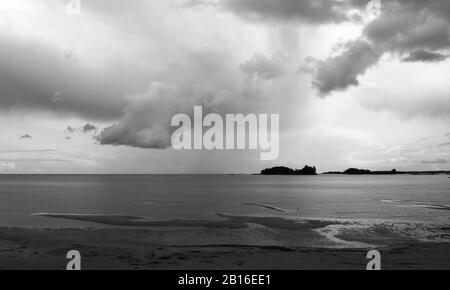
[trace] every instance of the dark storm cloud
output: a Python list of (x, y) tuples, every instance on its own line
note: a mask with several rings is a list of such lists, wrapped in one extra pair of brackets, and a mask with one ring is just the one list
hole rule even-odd
[[(152, 71), (158, 64), (152, 57), (153, 49), (159, 42), (155, 40), (154, 35), (160, 29), (164, 35), (164, 28), (154, 25), (152, 19), (157, 9), (148, 9), (154, 2), (131, 0), (126, 3), (120, 0), (103, 0), (83, 1), (81, 15), (73, 17), (65, 13), (66, 0), (39, 1), (31, 5), (25, 1), (12, 1), (15, 5), (6, 5), (7, 10), (2, 15), (0, 31), (0, 111), (41, 111), (50, 112), (61, 117), (78, 117), (94, 120), (119, 120), (126, 105), (123, 95), (145, 88), (148, 84)], [(20, 9), (21, 5), (27, 6), (26, 13)]]
[(359, 40), (348, 42), (345, 49), (339, 54), (322, 61), (316, 61), (316, 69), (309, 69), (313, 79), (313, 84), (318, 90), (321, 95), (326, 95), (339, 90), (343, 90), (358, 84), (358, 76), (363, 75), (367, 70), (378, 62), (382, 55), (387, 53), (402, 56), (405, 61), (422, 61), (434, 62), (443, 61), (448, 58), (441, 52), (450, 49), (450, 0), (432, 0), (428, 1), (408, 0), (393, 0), (391, 1), (383, 1), (383, 13), (365, 26), (363, 34)]
[[(41, 111), (50, 112), (61, 117), (80, 117), (84, 119), (114, 122), (121, 120), (130, 103), (124, 96), (136, 94), (145, 90), (152, 81), (166, 82), (178, 86), (178, 81), (172, 77), (160, 78), (158, 74), (171, 62), (181, 59), (192, 50), (196, 51), (210, 45), (191, 38), (190, 33), (184, 33), (180, 29), (178, 21), (182, 18), (183, 23), (196, 22), (186, 17), (175, 17), (177, 5), (163, 1), (134, 1), (131, 6), (120, 0), (97, 0), (84, 3), (81, 17), (70, 17), (61, 14), (63, 6), (54, 4), (59, 1), (42, 1), (37, 5), (32, 18), (19, 13), (20, 20), (29, 25), (38, 24), (36, 33), (25, 31), (22, 38), (12, 29), (0, 29), (0, 112), (22, 111)], [(220, 69), (211, 64), (201, 76), (193, 77), (193, 81), (201, 82), (205, 79), (210, 83), (209, 75)], [(176, 77), (193, 72), (175, 72)], [(11, 26), (19, 31), (22, 27), (18, 24)], [(239, 74), (238, 68), (235, 62), (234, 73)], [(66, 130), (66, 137), (70, 138), (70, 130)], [(41, 11), (52, 20), (45, 19)], [(218, 92), (208, 92), (210, 96)]]
[(355, 86), (359, 84), (358, 77), (363, 74), (372, 66), (378, 62), (380, 55), (374, 51), (368, 42), (361, 40), (356, 40), (358, 41), (349, 42), (345, 45), (343, 53), (337, 56), (330, 57), (323, 61), (309, 59), (313, 62), (313, 66), (301, 68), (303, 71), (312, 73), (314, 77), (313, 85), (318, 91), (320, 95), (325, 96), (334, 91), (343, 90), (351, 86)]
[(68, 61), (62, 53), (42, 46), (34, 42), (27, 43), (20, 40), (2, 38), (0, 42), (0, 110), (37, 110), (50, 111), (56, 114), (75, 115), (97, 119), (113, 119), (119, 117), (124, 104), (120, 94), (121, 88), (102, 75), (92, 73), (75, 64)]
[(249, 76), (251, 77), (255, 77), (260, 79), (267, 80), (273, 79), (281, 77), (284, 73), (284, 68), (280, 57), (276, 57), (270, 58), (265, 55), (254, 55), (251, 59), (244, 63), (240, 66), (241, 70)]
[(406, 57), (401, 60), (404, 62), (440, 62), (445, 60), (450, 56), (444, 54), (431, 52), (423, 50), (418, 50), (420, 51), (416, 51), (412, 52)]
[[(62, 117), (74, 116), (95, 121), (108, 121), (111, 125), (98, 132), (92, 127), (68, 127), (64, 132), (65, 139), (71, 139), (76, 134), (88, 133), (96, 136), (101, 144), (132, 146), (146, 148), (164, 148), (169, 145), (170, 121), (173, 114), (191, 112), (194, 105), (203, 105), (205, 109), (217, 112), (238, 111), (257, 107), (254, 99), (263, 94), (256, 91), (239, 69), (238, 61), (232, 59), (234, 52), (222, 54), (222, 50), (227, 50), (222, 43), (214, 43), (199, 36), (204, 33), (221, 34), (225, 28), (202, 27), (209, 19), (195, 18), (180, 12), (177, 1), (133, 1), (133, 5), (124, 4), (123, 0), (97, 0), (84, 2), (82, 14), (74, 18), (63, 14), (62, 5), (54, 5), (56, 1), (43, 1), (38, 3), (32, 17), (23, 16), (19, 11), (17, 17), (29, 26), (36, 25), (37, 33), (24, 31), (25, 37), (19, 37), (15, 31), (0, 30), (0, 111), (43, 111), (58, 114)], [(258, 66), (249, 68), (249, 72), (263, 78), (274, 77), (280, 72)], [(194, 51), (213, 51), (209, 53), (190, 53)], [(179, 28), (186, 24), (186, 31)], [(232, 36), (224, 35), (227, 40)]]
[(353, 10), (358, 10), (365, 6), (370, 1), (358, 0), (345, 0), (341, 1), (335, 0), (301, 0), (279, 0), (275, 1), (271, 0), (222, 0), (221, 6), (245, 19), (252, 21), (266, 21), (281, 22), (292, 21), (304, 23), (318, 24), (329, 23), (338, 23), (355, 20), (358, 15), (350, 13)]
[(437, 0), (423, 1), (405, 0), (403, 1), (386, 1), (384, 12), (377, 18), (366, 26), (364, 30), (364, 36), (373, 42), (373, 44), (383, 50), (402, 53), (417, 50), (423, 50), (434, 51), (449, 48), (450, 44), (449, 15), (443, 11), (436, 9), (437, 3), (444, 7), (450, 7), (450, 2), (446, 0)]
[(232, 62), (228, 54), (208, 51), (204, 52), (191, 54), (183, 60), (172, 65), (160, 75), (159, 81), (153, 81), (145, 93), (127, 96), (129, 103), (121, 120), (104, 129), (96, 138), (101, 145), (128, 146), (143, 148), (162, 149), (168, 148), (171, 143), (171, 119), (175, 114), (182, 113), (193, 115), (193, 106), (202, 105), (204, 114), (212, 112), (220, 114), (229, 113), (243, 113), (258, 110), (258, 103), (265, 95), (259, 88), (245, 82)]

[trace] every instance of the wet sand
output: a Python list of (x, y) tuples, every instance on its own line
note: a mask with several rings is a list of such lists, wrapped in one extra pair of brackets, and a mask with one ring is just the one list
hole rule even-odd
[[(275, 270), (280, 269), (299, 270), (303, 269), (364, 270), (367, 263), (366, 254), (370, 249), (293, 248), (277, 247), (226, 245), (208, 245), (170, 246), (157, 243), (164, 235), (163, 231), (142, 228), (116, 229), (42, 229), (0, 228), (0, 269), (49, 269), (64, 270), (67, 262), (66, 253), (70, 250), (79, 250), (82, 256), (82, 269), (90, 270), (111, 269), (186, 270)], [(382, 268), (387, 270), (414, 269), (450, 269), (450, 243), (421, 243), (417, 242), (379, 249), (382, 256)]]

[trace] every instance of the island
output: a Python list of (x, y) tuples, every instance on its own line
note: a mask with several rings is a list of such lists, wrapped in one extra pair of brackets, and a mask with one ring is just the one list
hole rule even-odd
[(307, 165), (302, 169), (293, 169), (286, 167), (281, 166), (265, 169), (261, 171), (260, 175), (317, 175), (317, 172), (316, 167), (311, 167)]
[[(365, 169), (350, 168), (344, 171), (333, 171), (321, 173), (321, 175), (450, 175), (450, 171), (399, 171), (395, 169), (388, 171), (374, 171)], [(280, 166), (269, 168), (262, 170), (260, 174), (255, 175), (292, 175), (296, 176), (305, 175), (318, 175), (316, 167), (311, 167), (307, 165), (302, 169), (294, 169), (284, 166)]]
[(355, 175), (450, 175), (450, 171), (399, 171), (395, 169), (393, 169), (390, 171), (373, 171), (365, 169), (362, 169), (350, 168), (342, 172), (326, 172), (322, 174)]

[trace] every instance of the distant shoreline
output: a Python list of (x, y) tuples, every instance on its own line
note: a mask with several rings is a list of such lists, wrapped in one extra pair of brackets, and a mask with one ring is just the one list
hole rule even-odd
[(326, 172), (321, 174), (336, 175), (450, 175), (450, 171), (398, 171), (394, 169), (390, 171), (373, 171), (362, 169), (358, 169), (350, 168), (343, 172)]
[(438, 171), (407, 171), (403, 172), (399, 172), (394, 174), (390, 173), (377, 173), (377, 172), (362, 174), (348, 174), (341, 172), (328, 172), (322, 173), (319, 175), (394, 175), (392, 176), (399, 175), (450, 175), (450, 171), (442, 171), (444, 172)]
[(316, 171), (316, 167), (311, 167), (307, 165), (302, 169), (293, 169), (286, 167), (281, 166), (269, 168), (262, 170), (260, 174), (255, 175), (270, 175), (287, 176), (310, 175), (350, 175), (354, 176), (363, 175), (450, 175), (450, 171), (398, 171), (394, 169), (390, 171), (374, 171), (363, 169), (350, 168), (342, 172), (338, 171), (333, 171), (321, 173), (318, 174)]
[(405, 172), (400, 172), (395, 174), (383, 173), (378, 173), (358, 174), (348, 174), (340, 172), (328, 172), (320, 173), (320, 175), (368, 175), (395, 175), (444, 175), (450, 175), (449, 171), (442, 172), (436, 171), (403, 171)]

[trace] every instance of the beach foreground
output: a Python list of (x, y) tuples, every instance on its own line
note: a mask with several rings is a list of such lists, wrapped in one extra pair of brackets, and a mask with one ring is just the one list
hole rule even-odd
[[(143, 229), (44, 229), (0, 228), (0, 269), (47, 269), (64, 270), (68, 261), (65, 256), (69, 250), (78, 250), (82, 256), (82, 269), (89, 270), (111, 269), (156, 270), (168, 269), (177, 270), (273, 270), (281, 269), (300, 270), (304, 269), (365, 270), (367, 263), (366, 254), (371, 249), (294, 248), (228, 245), (205, 245), (173, 246), (161, 245), (152, 241), (164, 235), (159, 231)], [(449, 269), (450, 243), (409, 243), (397, 246), (378, 249), (382, 256), (382, 269), (389, 270), (412, 269)]]

